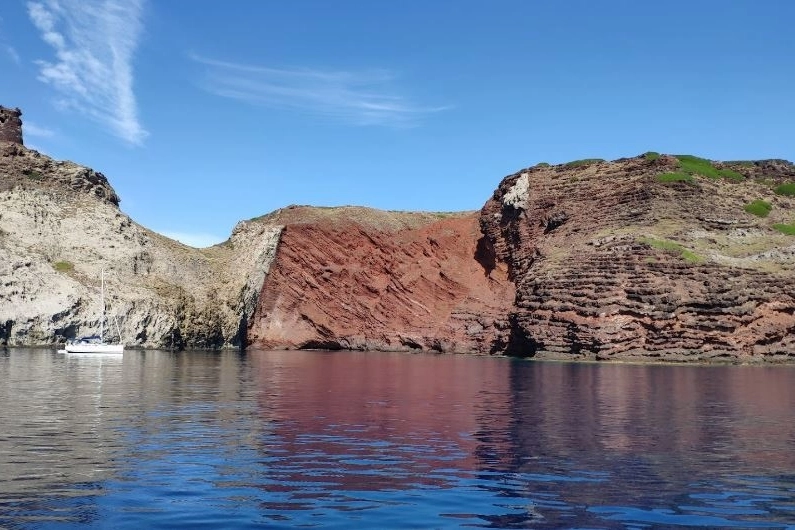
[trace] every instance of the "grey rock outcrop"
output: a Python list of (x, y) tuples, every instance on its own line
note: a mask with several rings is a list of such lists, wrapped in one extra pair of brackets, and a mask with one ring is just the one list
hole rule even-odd
[(191, 248), (144, 228), (118, 209), (119, 198), (102, 174), (71, 162), (58, 162), (14, 142), (1, 142), (0, 147), (0, 345), (25, 346), (59, 344), (72, 337), (98, 332), (100, 315), (99, 294), (101, 269), (106, 271), (106, 295), (111, 333), (119, 333), (129, 346), (168, 348), (219, 348), (240, 346), (245, 340), (245, 330), (279, 238), (280, 227), (256, 221), (241, 222), (228, 242), (206, 249)]

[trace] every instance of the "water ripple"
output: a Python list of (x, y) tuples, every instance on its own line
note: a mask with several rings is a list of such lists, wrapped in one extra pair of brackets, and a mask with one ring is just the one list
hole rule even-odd
[(202, 353), (130, 352), (118, 359), (74, 358), (42, 350), (12, 350), (0, 358), (0, 528), (299, 528), (645, 528), (656, 527), (795, 528), (795, 455), (795, 370), (740, 367), (660, 367), (535, 363), (473, 357), (311, 352)]

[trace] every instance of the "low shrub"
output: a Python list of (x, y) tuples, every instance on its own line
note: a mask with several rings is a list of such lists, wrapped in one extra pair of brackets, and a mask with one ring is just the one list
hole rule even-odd
[(70, 262), (66, 261), (58, 261), (53, 264), (53, 268), (57, 271), (66, 273), (74, 271), (74, 264)]
[(678, 254), (681, 258), (690, 263), (700, 263), (704, 261), (703, 257), (688, 249), (682, 245), (676, 242), (668, 240), (662, 240), (645, 237), (640, 239), (642, 243), (646, 244), (655, 249), (661, 250)]
[(655, 152), (650, 151), (648, 152), (647, 152), (642, 155), (645, 159), (649, 161), (653, 161), (659, 159), (661, 155), (659, 154), (661, 153)]
[(790, 196), (795, 196), (795, 182), (786, 183), (778, 186), (774, 189), (774, 192), (779, 195)]
[(710, 160), (690, 155), (675, 155), (679, 163), (681, 172), (691, 175), (702, 175), (711, 178), (726, 178), (732, 180), (743, 180), (745, 177), (740, 173), (734, 170), (728, 169), (717, 169)]
[(697, 254), (687, 249), (683, 249), (680, 254), (682, 258), (686, 261), (690, 263), (700, 263), (704, 261), (704, 258)]
[(679, 162), (680, 167), (683, 173), (686, 173), (691, 175), (698, 174), (709, 177), (717, 178), (719, 176), (711, 161), (691, 155), (675, 155)]
[(684, 248), (681, 244), (668, 240), (660, 240), (652, 238), (644, 238), (640, 239), (643, 243), (648, 245), (653, 248), (660, 250), (675, 251), (679, 252)]
[(673, 173), (667, 173), (661, 174), (656, 177), (659, 182), (667, 183), (672, 182), (692, 182), (693, 178), (691, 175), (679, 172), (675, 172)]
[(790, 224), (773, 224), (773, 228), (784, 234), (789, 235), (795, 235), (795, 222)]
[(763, 218), (768, 216), (772, 209), (772, 204), (766, 201), (762, 200), (756, 200), (750, 203), (749, 203), (744, 206), (744, 210), (749, 213)]
[(744, 175), (736, 171), (729, 169), (718, 169), (717, 171), (719, 176), (723, 178), (739, 181), (745, 179)]
[(606, 160), (599, 158), (592, 158), (590, 159), (585, 159), (572, 161), (565, 164), (563, 164), (567, 167), (578, 167), (590, 165), (596, 163), (604, 162)]

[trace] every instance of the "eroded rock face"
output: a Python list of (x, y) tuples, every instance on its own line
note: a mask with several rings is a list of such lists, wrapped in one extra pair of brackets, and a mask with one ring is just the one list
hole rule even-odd
[[(71, 162), (55, 161), (22, 145), (18, 110), (0, 108), (0, 339), (0, 346), (51, 345), (98, 330), (100, 270), (107, 270), (107, 298), (126, 345), (153, 348), (219, 348), (230, 347), (358, 349), (490, 353), (572, 359), (795, 361), (795, 237), (776, 229), (795, 224), (795, 197), (773, 192), (777, 185), (795, 181), (795, 166), (782, 160), (709, 164), (718, 179), (698, 175), (680, 179), (681, 160), (666, 155), (529, 168), (505, 178), (480, 212), (451, 214), (387, 212), (355, 207), (332, 208), (290, 207), (238, 224), (227, 242), (207, 249), (193, 249), (141, 227), (118, 209), (119, 197), (102, 174)], [(759, 218), (745, 208), (754, 200), (766, 201), (769, 216)]]
[(23, 143), (21, 113), (20, 109), (16, 108), (7, 108), (0, 105), (0, 143), (5, 142), (22, 145)]
[[(695, 360), (719, 359), (740, 360), (781, 360), (795, 358), (795, 238), (776, 231), (772, 225), (795, 221), (794, 199), (772, 193), (775, 184), (795, 179), (793, 165), (779, 160), (732, 166), (747, 177), (739, 182), (695, 176), (692, 182), (660, 182), (657, 175), (678, 170), (676, 158), (664, 157), (651, 161), (641, 157), (613, 162), (598, 162), (579, 167), (534, 167), (506, 178), (482, 211), (481, 224), (498, 262), (505, 263), (518, 291), (510, 319), (514, 337), (505, 352), (514, 355), (565, 358)], [(770, 218), (759, 218), (745, 211), (744, 205), (758, 198), (772, 203)]]
[(477, 214), (455, 215), (441, 218), (427, 214), (402, 214), (399, 221), (394, 214), (356, 208), (360, 215), (336, 211), (337, 219), (320, 219), (285, 225), (276, 256), (264, 285), (248, 336), (250, 343), (258, 347), (283, 349), (302, 348), (460, 352), (494, 353), (502, 351), (507, 343), (509, 332), (506, 318), (514, 298), (513, 286), (508, 280), (505, 266), (486, 268), (476, 259), (480, 234)]
[(58, 162), (15, 143), (0, 144), (0, 346), (30, 346), (59, 344), (77, 336), (99, 332), (99, 286), (101, 269), (106, 270), (106, 294), (111, 318), (109, 331), (115, 336), (118, 330), (127, 346), (154, 348), (219, 348), (244, 346), (246, 329), (278, 241), (280, 227), (256, 222), (241, 222), (227, 243), (206, 249), (193, 249), (141, 227), (118, 209), (118, 196), (102, 174), (71, 162)]

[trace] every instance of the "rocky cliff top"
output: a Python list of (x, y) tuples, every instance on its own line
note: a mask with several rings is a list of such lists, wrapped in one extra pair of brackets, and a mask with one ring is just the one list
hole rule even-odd
[(121, 200), (104, 175), (89, 168), (69, 161), (56, 161), (34, 150), (25, 148), (21, 143), (1, 142), (0, 147), (0, 192), (18, 187), (22, 189), (47, 189), (54, 193), (61, 193), (71, 197), (94, 196), (117, 207)]
[(324, 207), (301, 205), (291, 205), (267, 214), (241, 223), (256, 223), (272, 225), (280, 225), (318, 223), (334, 224), (345, 223), (355, 223), (367, 228), (390, 232), (416, 228), (442, 219), (466, 216), (475, 212), (428, 212), (386, 211), (366, 207), (354, 206)]
[(251, 345), (270, 348), (338, 348), (493, 353), (572, 359), (728, 360), (734, 362), (793, 361), (795, 353), (795, 165), (783, 159), (717, 162), (692, 156), (651, 153), (613, 161), (583, 160), (558, 165), (538, 164), (505, 177), (480, 212), (435, 213), (382, 211), (354, 206), (327, 208), (292, 205), (238, 224), (227, 242), (207, 249), (190, 248), (140, 226), (118, 209), (119, 199), (103, 174), (71, 162), (55, 161), (22, 145), (16, 131), (17, 109), (2, 109), (9, 136), (0, 143), (0, 345), (42, 345), (98, 331), (99, 271), (107, 270), (107, 299), (124, 341), (130, 346), (213, 348)]
[[(278, 227), (260, 229), (255, 238), (243, 239), (236, 245), (222, 245), (206, 249), (193, 249), (138, 225), (118, 208), (119, 198), (103, 174), (71, 162), (54, 160), (14, 142), (0, 142), (0, 345), (35, 345), (59, 343), (76, 336), (98, 332), (100, 270), (107, 271), (107, 298), (112, 316), (117, 317), (122, 337), (129, 346), (214, 348), (240, 345), (245, 336), (241, 322), (250, 316), (258, 290), (278, 240)], [(116, 331), (115, 322), (111, 322), (111, 330)]]
[[(580, 243), (596, 247), (611, 242), (655, 238), (674, 241), (688, 248), (696, 260), (756, 268), (776, 260), (779, 250), (785, 253), (793, 243), (783, 226), (795, 221), (792, 184), (795, 180), (795, 164), (785, 160), (715, 162), (689, 155), (665, 155), (647, 153), (638, 157), (607, 161), (597, 159), (576, 161), (554, 166), (542, 164), (527, 168), (505, 178), (484, 208), (481, 222), (487, 235), (499, 245), (499, 240), (492, 231), (497, 226), (506, 228), (519, 218), (530, 220), (528, 207), (539, 208), (534, 213), (542, 216), (532, 231), (532, 241), (514, 247), (521, 252), (547, 242), (555, 248), (546, 259), (554, 255), (559, 262), (576, 257), (564, 250)], [(511, 261), (510, 249), (498, 248), (501, 258)]]
[(512, 315), (512, 341), (507, 351), (521, 355), (544, 355), (568, 358), (647, 358), (673, 360), (735, 359), (788, 359), (795, 355), (795, 300), (791, 290), (795, 277), (795, 168), (790, 162), (779, 160), (714, 162), (692, 156), (650, 154), (614, 161), (588, 160), (555, 166), (537, 165), (506, 177), (481, 211), (481, 225), (494, 263), (505, 263), (518, 291)]

